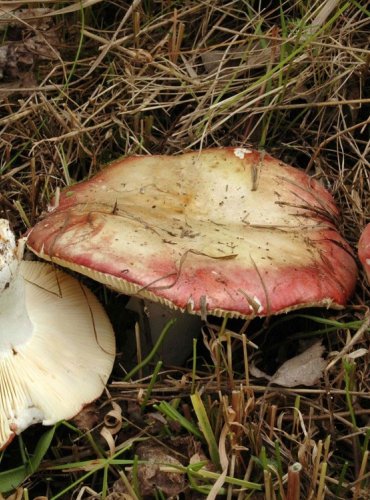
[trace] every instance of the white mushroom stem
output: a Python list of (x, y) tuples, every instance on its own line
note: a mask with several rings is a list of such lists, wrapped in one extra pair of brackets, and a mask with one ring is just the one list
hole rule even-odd
[(16, 349), (17, 345), (25, 343), (32, 335), (33, 327), (25, 305), (25, 283), (23, 278), (20, 273), (20, 259), (23, 253), (23, 247), (22, 242), (17, 249), (14, 237), (6, 220), (0, 219), (0, 313), (1, 329), (2, 333), (0, 337), (0, 360), (9, 350)]
[(101, 393), (112, 369), (115, 354), (114, 333), (105, 312), (92, 293), (71, 277), (48, 264), (21, 261), (22, 247), (17, 247), (7, 221), (0, 219), (0, 449), (4, 448), (12, 438), (34, 423), (40, 422), (49, 426), (60, 420), (71, 418), (79, 412), (84, 405), (97, 398)]
[[(193, 339), (200, 335), (202, 322), (200, 317), (184, 312), (173, 310), (159, 303), (135, 297), (131, 297), (127, 305), (127, 309), (136, 312), (139, 317), (139, 322), (142, 340), (145, 344), (146, 338), (146, 333), (148, 333), (151, 341), (154, 346), (164, 328), (170, 320), (175, 318), (176, 322), (172, 329), (164, 340), (158, 352), (165, 364), (170, 365), (182, 365), (192, 352), (193, 343)], [(152, 348), (144, 345), (144, 352), (146, 347)]]

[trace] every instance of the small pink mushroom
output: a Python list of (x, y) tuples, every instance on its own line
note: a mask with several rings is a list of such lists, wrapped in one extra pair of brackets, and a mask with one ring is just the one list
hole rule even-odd
[(369, 282), (370, 284), (370, 224), (368, 224), (363, 231), (360, 238), (358, 246), (358, 252), (359, 258), (363, 266)]

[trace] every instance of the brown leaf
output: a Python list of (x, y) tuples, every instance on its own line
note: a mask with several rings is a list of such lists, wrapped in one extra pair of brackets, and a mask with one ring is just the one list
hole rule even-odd
[(169, 497), (175, 496), (183, 492), (186, 486), (185, 478), (182, 473), (172, 470), (166, 470), (166, 466), (174, 467), (181, 466), (181, 462), (171, 454), (166, 448), (161, 446), (156, 443), (150, 443), (146, 442), (138, 446), (136, 451), (139, 459), (148, 463), (138, 465), (138, 480), (140, 487), (140, 495), (154, 495), (156, 488)]
[(49, 30), (48, 32), (42, 33), (37, 33), (36, 35), (25, 40), (24, 45), (26, 49), (40, 60), (57, 60), (59, 57), (59, 53), (56, 49), (55, 46), (59, 44), (59, 39), (55, 30)]
[(17, 3), (17, 4), (6, 6), (1, 5), (0, 18), (0, 31), (4, 31), (11, 27), (18, 27), (25, 30), (25, 27), (37, 29), (46, 29), (50, 26), (51, 18), (47, 15), (53, 13), (52, 9), (43, 8), (25, 9), (15, 9), (21, 4)]
[(85, 432), (90, 430), (94, 428), (98, 424), (99, 420), (99, 415), (97, 407), (94, 403), (90, 403), (83, 408), (72, 420), (72, 421), (80, 430)]
[(33, 71), (38, 61), (50, 60), (52, 61), (57, 60), (60, 56), (57, 48), (60, 44), (59, 35), (52, 18), (48, 14), (54, 12), (49, 9), (12, 9), (9, 7), (5, 9), (0, 9), (0, 32), (4, 30), (7, 38), (4, 43), (0, 48), (0, 79), (5, 77), (9, 80), (21, 79), (22, 75), (26, 72)]
[(0, 48), (0, 79), (6, 76), (11, 80), (19, 78), (25, 73), (33, 70), (38, 61), (49, 60), (57, 60), (59, 57), (59, 53), (56, 47), (58, 40), (55, 32), (51, 30), (49, 34), (43, 33), (39, 33), (26, 39), (21, 42), (10, 42)]

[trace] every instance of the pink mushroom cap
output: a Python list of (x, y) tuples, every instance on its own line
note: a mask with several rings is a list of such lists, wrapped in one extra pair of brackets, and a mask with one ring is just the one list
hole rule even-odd
[(193, 313), (244, 317), (265, 316), (308, 306), (343, 307), (353, 291), (357, 276), (357, 268), (349, 247), (336, 228), (339, 213), (329, 192), (303, 172), (266, 154), (242, 148), (220, 148), (187, 153), (179, 156), (135, 156), (113, 162), (94, 177), (64, 190), (56, 207), (32, 229), (28, 237), (28, 247), (41, 257), (91, 277), (122, 293), (140, 296)]
[(368, 224), (363, 231), (359, 240), (358, 247), (358, 252), (359, 258), (362, 264), (369, 282), (370, 284), (370, 224)]

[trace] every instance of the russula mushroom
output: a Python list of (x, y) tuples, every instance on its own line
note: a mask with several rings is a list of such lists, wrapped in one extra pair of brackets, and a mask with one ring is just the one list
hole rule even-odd
[(89, 180), (67, 188), (60, 196), (59, 205), (31, 230), (27, 244), (38, 256), (84, 274), (122, 293), (138, 296), (196, 314), (247, 318), (275, 314), (309, 306), (340, 307), (345, 304), (355, 285), (357, 269), (349, 247), (336, 229), (338, 211), (330, 194), (317, 182), (304, 173), (266, 154), (242, 148), (221, 148), (188, 153), (177, 156), (138, 156), (116, 161)]
[(84, 405), (99, 397), (102, 392), (112, 369), (115, 353), (115, 342), (112, 327), (102, 307), (92, 293), (72, 277), (46, 263), (22, 261), (22, 245), (16, 245), (14, 236), (9, 227), (8, 221), (0, 218), (0, 449), (4, 448), (15, 436), (32, 424), (41, 422), (45, 425), (51, 425), (63, 419), (68, 419), (76, 415)]
[(370, 223), (364, 229), (360, 237), (358, 245), (358, 253), (361, 264), (362, 264), (369, 282), (370, 284)]

